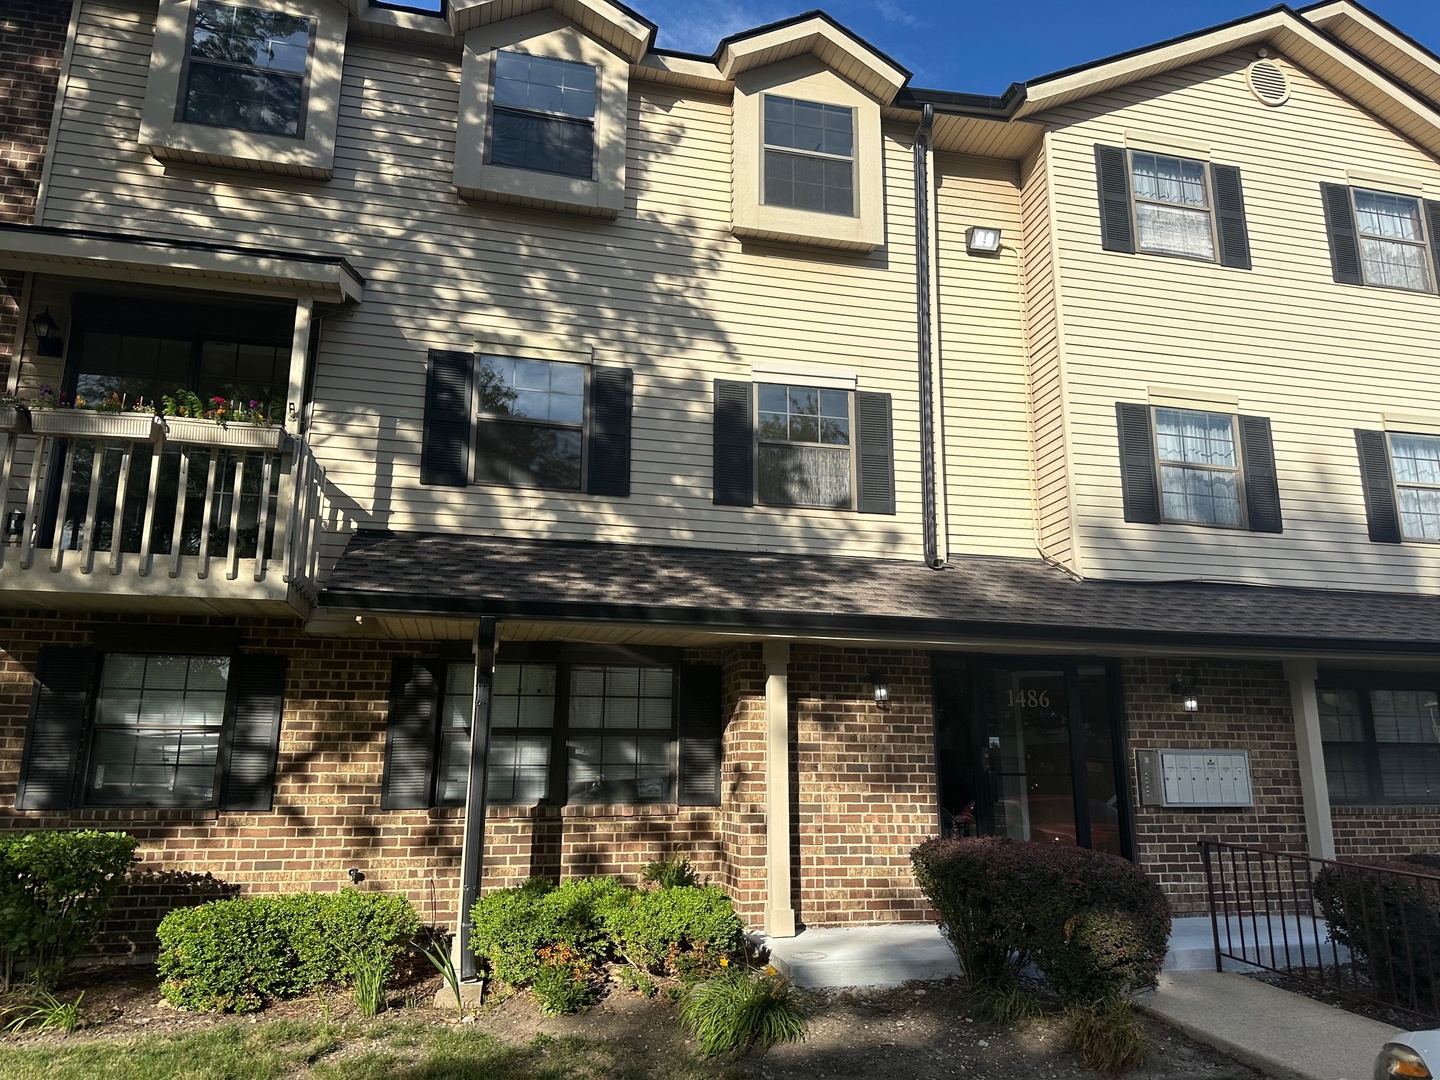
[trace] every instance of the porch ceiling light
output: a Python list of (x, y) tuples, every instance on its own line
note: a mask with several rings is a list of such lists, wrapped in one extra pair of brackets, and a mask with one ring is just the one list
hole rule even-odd
[(994, 227), (972, 226), (967, 229), (965, 235), (966, 250), (968, 254), (995, 254), (1000, 250), (1001, 244), (1002, 230)]
[(63, 355), (64, 343), (60, 336), (58, 322), (49, 314), (48, 307), (30, 321), (37, 340), (37, 352), (39, 356), (56, 357)]
[(1181, 701), (1183, 710), (1187, 712), (1195, 712), (1199, 709), (1197, 688), (1194, 676), (1184, 677), (1178, 675), (1173, 678), (1171, 690)]
[(872, 683), (875, 703), (879, 708), (884, 708), (888, 705), (890, 698), (889, 690), (885, 675), (880, 672), (870, 672), (870, 678)]

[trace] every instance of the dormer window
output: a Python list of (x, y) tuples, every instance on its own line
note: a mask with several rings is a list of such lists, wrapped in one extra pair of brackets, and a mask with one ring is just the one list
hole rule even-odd
[(846, 216), (855, 216), (854, 195), (854, 109), (766, 94), (764, 100), (764, 204)]
[(594, 177), (595, 121), (598, 72), (593, 65), (503, 50), (496, 54), (490, 164), (589, 180)]
[(310, 48), (312, 20), (300, 16), (200, 0), (191, 30), (180, 120), (271, 135), (299, 136), (303, 131), (305, 78)]

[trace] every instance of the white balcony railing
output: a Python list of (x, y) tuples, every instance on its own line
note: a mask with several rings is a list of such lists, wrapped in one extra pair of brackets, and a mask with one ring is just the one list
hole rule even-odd
[(140, 415), (59, 412), (34, 415), (34, 430), (0, 433), (0, 591), (117, 593), (245, 599), (315, 599), (320, 530), (324, 511), (324, 472), (305, 443), (277, 429), (189, 422), (171, 433), (162, 421)]

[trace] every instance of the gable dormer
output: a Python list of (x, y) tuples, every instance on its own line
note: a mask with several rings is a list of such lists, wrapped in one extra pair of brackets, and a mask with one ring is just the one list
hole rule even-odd
[(880, 110), (892, 101), (910, 74), (824, 16), (816, 14), (746, 33), (723, 41), (716, 57), (720, 75), (734, 84), (732, 231), (740, 237), (867, 251), (885, 244), (884, 183)]

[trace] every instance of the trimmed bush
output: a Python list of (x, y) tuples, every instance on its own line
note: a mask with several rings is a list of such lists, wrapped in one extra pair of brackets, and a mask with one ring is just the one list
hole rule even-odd
[(124, 833), (91, 831), (35, 831), (0, 837), (0, 990), (7, 989), (16, 971), (28, 969), (36, 983), (53, 986), (83, 948), (92, 944), (126, 874), (134, 862), (138, 840)]
[(488, 960), (493, 976), (513, 986), (532, 984), (543, 965), (540, 955), (542, 949), (563, 945), (585, 961), (594, 962), (605, 955), (609, 942), (598, 920), (598, 910), (625, 893), (625, 887), (611, 877), (573, 879), (557, 887), (549, 879), (533, 878), (521, 887), (492, 891), (481, 898), (471, 909), (472, 934), (469, 945), (477, 956)]
[(598, 910), (599, 920), (616, 952), (635, 966), (653, 974), (688, 975), (716, 970), (720, 959), (738, 951), (743, 944), (743, 926), (726, 894), (716, 886), (677, 886), (621, 893)]
[(1333, 940), (1346, 947), (1376, 996), (1394, 1005), (1430, 1013), (1440, 1001), (1429, 958), (1440, 956), (1440, 870), (1423, 856), (1409, 856), (1402, 860), (1368, 860), (1326, 865), (1315, 875), (1314, 894)]
[(161, 945), (159, 964), (164, 998), (176, 1006), (197, 1010), (247, 1012), (260, 1008), (266, 1001), (302, 995), (323, 986), (349, 984), (358, 957), (387, 965), (416, 935), (421, 924), (410, 902), (402, 897), (347, 889), (328, 894), (285, 894), (219, 901), (170, 912), (156, 931)]
[(1156, 883), (1131, 863), (1116, 857), (1079, 848), (998, 838), (934, 838), (917, 847), (911, 858), (921, 888), (939, 913), (942, 928), (973, 985), (992, 991), (1012, 986), (1020, 968), (1033, 962), (1065, 1004), (1091, 1002), (1155, 984), (1167, 950), (1170, 927), (1169, 904)]

